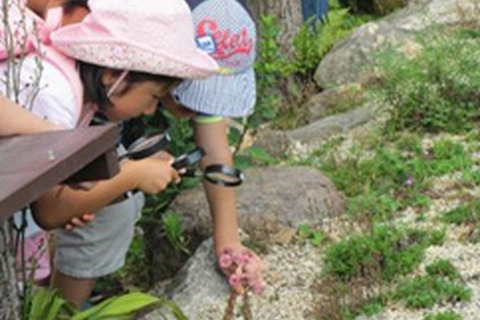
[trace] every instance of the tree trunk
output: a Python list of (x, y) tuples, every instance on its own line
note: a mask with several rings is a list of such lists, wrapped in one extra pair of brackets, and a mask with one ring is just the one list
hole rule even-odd
[(280, 37), (278, 40), (283, 52), (289, 55), (292, 53), (292, 39), (303, 23), (302, 8), (301, 0), (247, 0), (247, 4), (255, 20), (258, 21), (261, 15), (271, 15), (276, 17), (278, 23), (282, 29)]
[(9, 223), (4, 222), (0, 222), (0, 319), (5, 320), (19, 320), (19, 300), (17, 292), (16, 279), (14, 268), (14, 257), (12, 235)]

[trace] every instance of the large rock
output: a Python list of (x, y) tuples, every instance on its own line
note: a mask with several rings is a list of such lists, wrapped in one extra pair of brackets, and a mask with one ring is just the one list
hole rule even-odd
[[(176, 303), (189, 319), (197, 319), (196, 315), (202, 306), (215, 303), (219, 300), (227, 300), (230, 290), (227, 282), (224, 277), (217, 269), (215, 265), (215, 257), (213, 247), (213, 240), (210, 238), (202, 243), (195, 253), (187, 262), (177, 274), (169, 285), (158, 292), (154, 291), (152, 294), (160, 296), (165, 295)], [(168, 319), (175, 319), (170, 313), (168, 308), (162, 308), (153, 311), (144, 317), (145, 320), (163, 319), (162, 314), (168, 315)]]
[(307, 120), (309, 124), (328, 115), (338, 110), (345, 109), (352, 109), (356, 106), (359, 106), (363, 97), (363, 93), (362, 86), (358, 84), (350, 84), (339, 87), (325, 90), (311, 97), (305, 105), (308, 111)]
[[(262, 148), (274, 157), (280, 158), (286, 155), (299, 155), (303, 154), (327, 141), (334, 136), (340, 134), (345, 133), (353, 129), (370, 121), (375, 120), (376, 114), (380, 107), (372, 102), (350, 110), (343, 113), (339, 113), (331, 116), (327, 116), (318, 120), (313, 120), (321, 113), (320, 109), (324, 110), (322, 104), (332, 100), (330, 99), (337, 99), (341, 93), (335, 91), (328, 91), (326, 95), (320, 94), (311, 100), (312, 105), (312, 122), (302, 127), (288, 131), (283, 131), (267, 129), (262, 131), (256, 135), (253, 145)], [(354, 85), (352, 86), (344, 86), (350, 88), (358, 86)]]
[(356, 127), (374, 119), (376, 113), (379, 108), (377, 105), (369, 104), (345, 113), (323, 118), (303, 127), (293, 130), (288, 133), (290, 139), (303, 145), (316, 146), (326, 141), (333, 136), (342, 133), (344, 133)]
[(289, 136), (287, 131), (275, 130), (268, 128), (259, 130), (255, 137), (253, 144), (256, 147), (258, 147), (264, 150), (271, 156), (278, 159), (284, 157), (289, 154), (292, 145), (292, 141)]
[(455, 24), (463, 22), (480, 21), (480, 0), (432, 0), (428, 1), (419, 1), (381, 20), (363, 25), (357, 29), (345, 39), (337, 44), (332, 50), (322, 61), (315, 74), (315, 80), (320, 87), (326, 88), (332, 85), (339, 85), (354, 82), (362, 82), (361, 78), (365, 77), (365, 67), (371, 66), (375, 57), (374, 53), (378, 51), (387, 44), (398, 44), (413, 39), (415, 31), (420, 31), (434, 24)]
[[(237, 207), (242, 229), (247, 231), (274, 221), (281, 225), (295, 228), (302, 224), (317, 224), (327, 217), (338, 216), (344, 212), (344, 204), (341, 196), (335, 189), (332, 183), (317, 170), (307, 167), (277, 166), (273, 167), (251, 168), (245, 171), (246, 180), (242, 186), (237, 189)], [(171, 210), (182, 215), (184, 219), (184, 225), (187, 231), (207, 235), (211, 234), (212, 226), (209, 209), (202, 186), (198, 186), (179, 195), (170, 206)]]

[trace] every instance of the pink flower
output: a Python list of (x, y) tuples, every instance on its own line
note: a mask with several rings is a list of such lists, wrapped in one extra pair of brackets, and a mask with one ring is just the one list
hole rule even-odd
[(219, 262), (219, 264), (221, 268), (225, 270), (229, 268), (232, 264), (232, 257), (228, 254), (224, 254), (220, 257)]
[(229, 278), (229, 282), (230, 286), (235, 287), (236, 287), (240, 284), (242, 280), (242, 276), (239, 274), (232, 274)]
[(233, 257), (233, 262), (240, 266), (244, 266), (247, 265), (251, 258), (251, 257), (249, 254), (245, 253), (241, 253), (239, 254), (235, 254)]

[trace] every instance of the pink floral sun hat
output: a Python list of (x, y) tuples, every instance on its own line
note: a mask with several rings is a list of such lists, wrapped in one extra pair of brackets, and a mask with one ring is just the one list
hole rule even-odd
[(194, 39), (194, 28), (191, 13), (187, 4), (182, 0), (91, 0), (87, 2), (91, 12), (81, 22), (59, 28), (50, 35), (52, 44), (69, 56), (79, 60), (98, 65), (117, 69), (146, 72), (153, 74), (158, 74), (180, 78), (203, 78), (214, 74), (218, 68), (217, 63), (206, 53), (197, 48)]

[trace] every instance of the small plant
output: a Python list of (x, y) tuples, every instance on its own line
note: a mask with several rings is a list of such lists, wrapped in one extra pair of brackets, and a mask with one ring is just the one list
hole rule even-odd
[(453, 266), (449, 260), (441, 259), (439, 259), (434, 262), (426, 267), (426, 271), (428, 275), (433, 276), (435, 276), (447, 278), (450, 280), (455, 280), (459, 279), (459, 274), (455, 267)]
[(431, 276), (418, 276), (404, 282), (398, 286), (393, 294), (392, 299), (395, 301), (401, 301), (409, 308), (417, 309), (422, 308), (429, 308), (438, 303), (451, 303), (461, 301), (471, 301), (472, 291), (467, 287), (461, 284), (449, 281), (449, 280), (435, 276)]
[(188, 244), (189, 240), (186, 237), (183, 232), (183, 225), (181, 216), (172, 212), (168, 212), (162, 215), (162, 221), (165, 234), (169, 242), (172, 246), (177, 252), (183, 252), (190, 255), (190, 251), (188, 249)]
[(313, 245), (317, 247), (321, 245), (323, 242), (325, 238), (325, 233), (320, 230), (314, 229), (308, 225), (300, 225), (298, 229), (298, 234), (301, 239), (310, 241)]
[(364, 304), (361, 308), (361, 313), (362, 313), (368, 316), (372, 316), (379, 313), (383, 310), (384, 306), (384, 304), (381, 298), (376, 298), (371, 300)]
[(447, 223), (459, 225), (462, 224), (471, 224), (480, 221), (480, 200), (475, 200), (471, 202), (444, 213), (441, 218), (441, 221)]
[(233, 319), (235, 312), (235, 303), (240, 294), (234, 288), (242, 287), (243, 291), (242, 297), (243, 303), (241, 310), (242, 315), (245, 320), (253, 320), (249, 300), (249, 293), (250, 291), (258, 295), (262, 294), (265, 288), (263, 283), (253, 277), (245, 272), (245, 268), (253, 257), (250, 252), (247, 251), (243, 253), (234, 253), (231, 249), (226, 249), (219, 259), (219, 264), (224, 273), (228, 275), (229, 283), (231, 287), (231, 294), (228, 300), (227, 307), (223, 320), (229, 320)]
[(168, 300), (162, 299), (138, 292), (134, 292), (123, 295), (110, 298), (95, 306), (84, 311), (79, 311), (66, 301), (59, 296), (58, 292), (49, 290), (44, 288), (38, 288), (28, 305), (29, 309), (28, 316), (25, 320), (79, 320), (112, 319), (132, 319), (138, 311), (156, 305), (162, 304), (170, 308), (176, 320), (188, 320), (176, 304)]
[(406, 132), (408, 133), (404, 133), (400, 134), (396, 142), (395, 143), (396, 148), (401, 151), (408, 152), (409, 152), (417, 156), (420, 156), (423, 150), (420, 137), (419, 135)]
[(471, 168), (473, 161), (469, 154), (462, 145), (447, 139), (443, 139), (436, 142), (433, 147), (429, 152), (432, 159), (429, 166), (430, 175), (439, 176), (450, 172), (459, 171), (465, 171)]
[(273, 165), (278, 163), (278, 159), (276, 159), (270, 155), (267, 151), (262, 148), (256, 146), (252, 146), (242, 151), (241, 154), (235, 154), (235, 164), (239, 169), (243, 169), (247, 168), (251, 166), (264, 166)]
[(429, 315), (423, 318), (423, 320), (461, 320), (463, 319), (461, 315), (458, 314), (453, 311), (449, 310), (449, 311)]
[(367, 222), (368, 223), (384, 221), (389, 221), (394, 215), (398, 211), (402, 208), (401, 203), (397, 200), (386, 194), (378, 194), (374, 192), (370, 192), (348, 199), (347, 212), (348, 216), (354, 221), (361, 223)]
[(441, 245), (443, 244), (445, 240), (447, 228), (444, 228), (439, 230), (434, 230), (431, 232), (430, 239), (430, 244), (433, 245)]
[(345, 282), (359, 275), (366, 275), (370, 269), (378, 269), (379, 273), (377, 276), (386, 281), (390, 281), (401, 275), (409, 274), (420, 262), (423, 256), (424, 251), (429, 244), (426, 232), (419, 230), (403, 230), (388, 226), (374, 226), (372, 233), (365, 235), (358, 235), (334, 244), (327, 248), (324, 259), (324, 266), (326, 274), (331, 274), (336, 276), (340, 280)]

